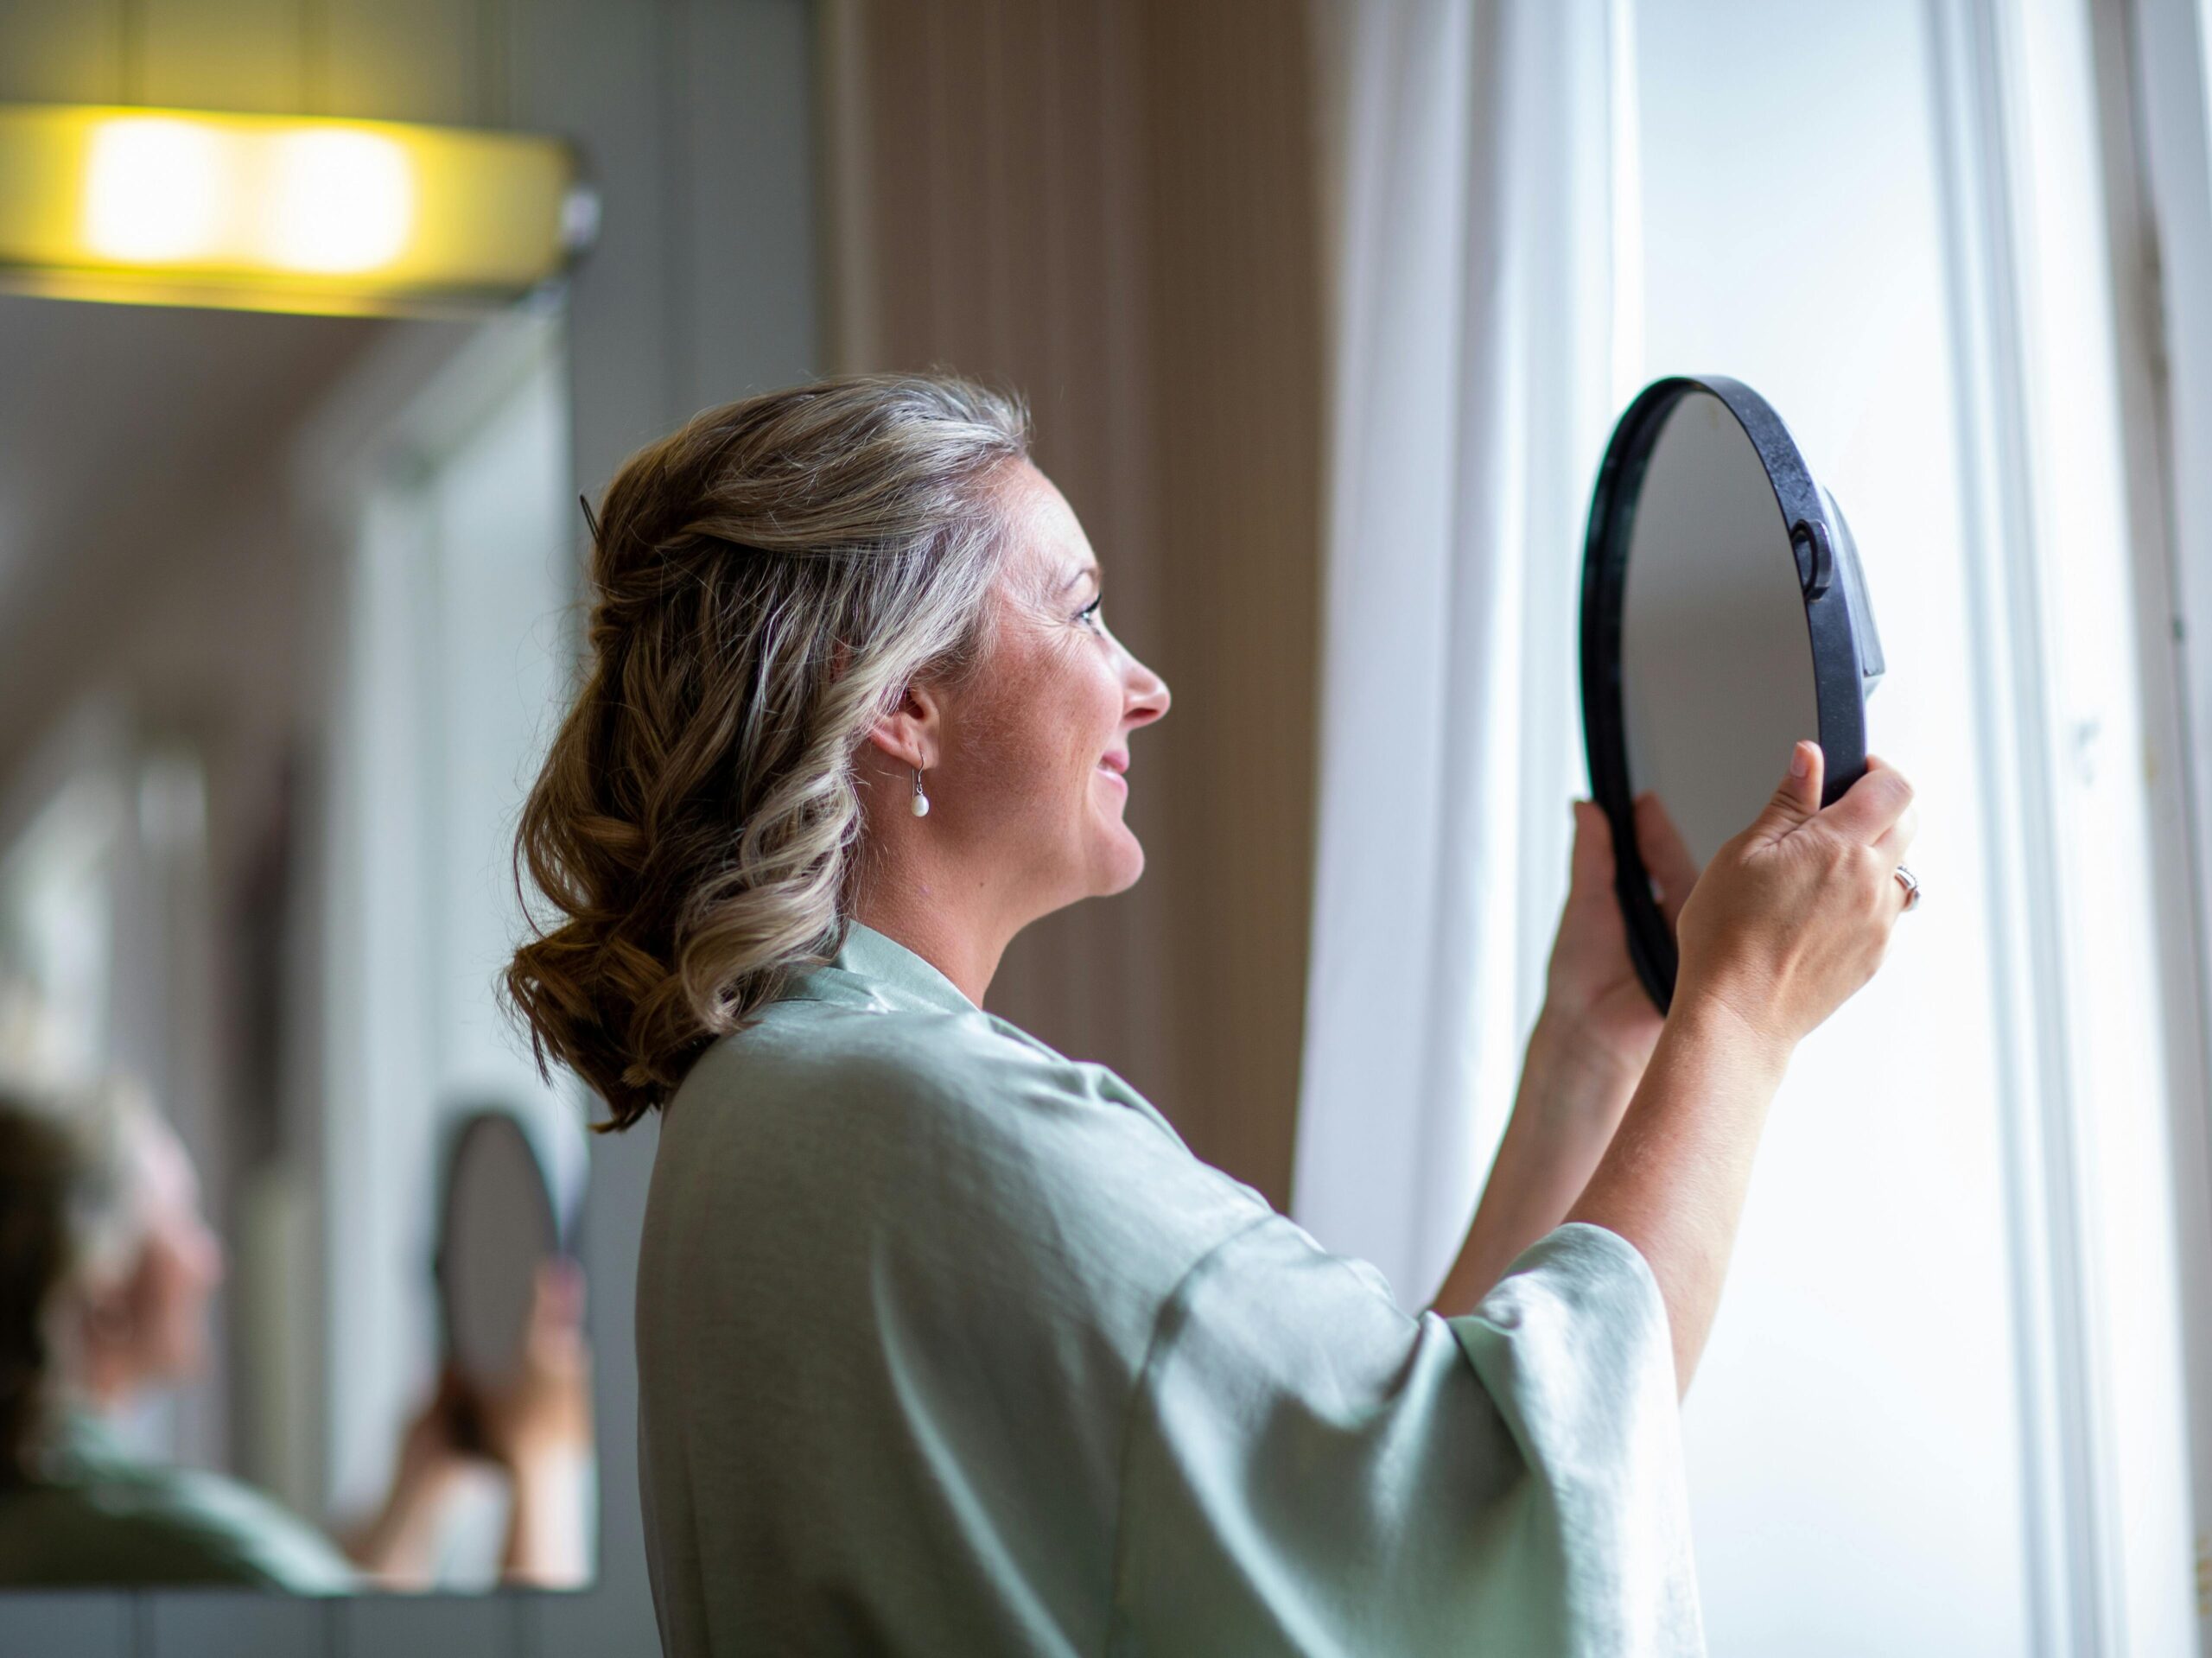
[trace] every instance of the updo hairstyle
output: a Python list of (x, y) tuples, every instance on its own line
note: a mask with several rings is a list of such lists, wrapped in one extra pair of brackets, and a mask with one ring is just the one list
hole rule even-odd
[(667, 1101), (705, 1045), (744, 1024), (799, 967), (835, 953), (848, 912), (861, 818), (854, 759), (867, 734), (925, 670), (955, 679), (974, 665), (1005, 530), (995, 484), (1028, 450), (1027, 412), (1017, 400), (950, 377), (867, 376), (826, 380), (712, 409), (630, 458), (604, 492), (592, 538), (587, 674), (526, 802), (517, 837), (517, 877), (536, 924), (505, 975), (508, 997), (529, 1027), (539, 1062), (569, 1065), (607, 1101), (618, 1129)]

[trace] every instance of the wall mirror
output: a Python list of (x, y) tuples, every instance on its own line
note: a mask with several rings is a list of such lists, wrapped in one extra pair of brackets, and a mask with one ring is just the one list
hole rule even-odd
[(1884, 673), (1881, 651), (1855, 545), (1840, 505), (1815, 480), (1783, 420), (1751, 387), (1718, 377), (1662, 378), (1643, 391), (1621, 416), (1600, 467), (1586, 540), (1581, 623), (1585, 738), (1593, 797), (1608, 816), (1617, 851), (1617, 885), (1637, 973), (1662, 1011), (1670, 1001), (1678, 960), (1669, 917), (1713, 853), (1754, 820), (1783, 773), (1796, 740), (1815, 738), (1826, 754), (1825, 804), (1865, 772), (1866, 699)]
[[(585, 1101), (538, 1073), (497, 1001), (497, 978), (521, 924), (507, 859), (514, 823), (574, 661), (579, 550), (559, 311), (529, 308), (470, 320), (334, 318), (90, 303), (0, 295), (0, 1187), (16, 1196), (35, 1184), (19, 1117), (81, 1131), (115, 1172), (96, 1260), (36, 1291), (42, 1348), (0, 1485), (0, 1579), (13, 1585), (195, 1584), (318, 1592), (585, 1586), (594, 1572), (596, 1499), (584, 1286), (569, 1248), (586, 1177)], [(206, 1535), (125, 1550), (84, 1516), (106, 1504), (168, 1512)], [(11, 1247), (0, 1266), (27, 1294), (27, 1255)]]

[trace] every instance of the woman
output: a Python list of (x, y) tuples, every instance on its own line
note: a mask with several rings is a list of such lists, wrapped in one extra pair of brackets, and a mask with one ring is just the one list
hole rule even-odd
[(1254, 1192), (1194, 1159), (1157, 1112), (1103, 1066), (1069, 1060), (980, 1008), (1007, 942), (1039, 915), (1134, 883), (1144, 854), (1122, 821), (1135, 733), (1167, 712), (1168, 689), (1106, 629), (1099, 564), (1063, 499), (1029, 461), (1019, 408), (949, 379), (833, 380), (711, 410), (630, 461), (607, 491), (594, 532), (589, 674), (525, 809), (518, 848), (556, 923), (517, 954), (508, 983), (540, 1046), (598, 1088), (621, 1127), (664, 1109), (638, 1286), (641, 1472), (656, 1605), (670, 1652), (1606, 1653), (1699, 1649), (1674, 1413), (1711, 1320), (1762, 1115), (1793, 1045), (1872, 974), (1899, 909), (1910, 789), (1883, 766), (1823, 811), (1819, 750), (1802, 743), (1761, 821), (1721, 852), (1680, 910), (1681, 986), (1663, 1030), (1633, 979), (1613, 905), (1604, 819), (1580, 806), (1573, 880), (1512, 1128), (1434, 1316), (1408, 1317), (1371, 1267), (1331, 1256)]
[(222, 1277), (223, 1250), (200, 1213), (196, 1177), (181, 1144), (138, 1091), (115, 1082), (67, 1092), (15, 1085), (0, 1093), (0, 1579), (13, 1585), (223, 1584), (304, 1593), (344, 1593), (356, 1580), (349, 1562), (321, 1534), (259, 1492), (217, 1475), (149, 1462), (128, 1452), (108, 1424), (148, 1396), (194, 1376), (204, 1364), (207, 1300)]
[(349, 1592), (366, 1581), (400, 1589), (430, 1587), (442, 1524), (472, 1447), (505, 1471), (512, 1491), (501, 1565), (505, 1581), (571, 1585), (578, 1577), (565, 1545), (563, 1474), (588, 1434), (577, 1287), (571, 1270), (556, 1267), (543, 1276), (514, 1382), (491, 1392), (466, 1389), (449, 1374), (404, 1432), (386, 1502), (340, 1549), (315, 1528), (255, 1489), (213, 1472), (173, 1466), (130, 1452), (111, 1426), (149, 1399), (195, 1377), (205, 1365), (208, 1300), (223, 1277), (223, 1249), (200, 1213), (197, 1177), (182, 1143), (138, 1089), (115, 1080), (74, 1089), (0, 1085), (0, 1585), (223, 1585), (311, 1594)]

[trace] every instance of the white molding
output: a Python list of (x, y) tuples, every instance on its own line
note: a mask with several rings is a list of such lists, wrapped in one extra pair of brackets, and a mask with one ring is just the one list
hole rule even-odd
[(1943, 211), (1970, 587), (1991, 600), (1967, 643), (1974, 659), (1981, 774), (1972, 781), (1988, 802), (1986, 862), (1992, 978), (2000, 1013), (2007, 1217), (2015, 1306), (2016, 1372), (2022, 1429), (2023, 1534), (2033, 1650), (2040, 1656), (2113, 1651), (2105, 1571), (2108, 1511), (2097, 1477), (2100, 1439), (2082, 1241), (2088, 1231), (2077, 1168), (2063, 916), (2040, 897), (2060, 890), (2064, 859), (2056, 839), (2055, 726), (2042, 582), (2014, 576), (2041, 569), (2031, 467), (2018, 203), (2021, 143), (2011, 89), (2019, 79), (2005, 8), (1993, 0), (1929, 0), (1934, 113), (1943, 149)]
[(2126, 104), (2125, 145), (2107, 145), (2129, 168), (2124, 182), (2129, 220), (2115, 238), (2123, 305), (2123, 370), (2128, 373), (2140, 569), (2147, 594), (2168, 611), (2165, 715), (2178, 765), (2166, 785), (2172, 799), (2165, 864), (2186, 886), (2190, 902), (2174, 916), (2175, 930), (2192, 932), (2190, 950), (2174, 952), (2174, 974), (2187, 973), (2194, 1019), (2193, 1088), (2175, 1090), (2173, 1128), (2189, 1365), (2199, 1651), (2212, 1655), (2212, 1082), (2208, 1082), (2206, 988), (2212, 983), (2212, 896), (2203, 873), (2212, 869), (2212, 674), (2202, 640), (2212, 619), (2212, 481), (2202, 460), (2212, 433), (2212, 94), (2208, 94), (2208, 16), (2201, 0), (2107, 0), (2094, 8), (2108, 60), (2116, 44), (2125, 77), (2106, 94)]
[(1992, 615), (1974, 619), (1979, 723), (1990, 816), (1991, 954), (2004, 1005), (2008, 1202), (2015, 1286), (2027, 1557), (2037, 1652), (2091, 1655), (2177, 1653), (2194, 1643), (2186, 1604), (2189, 1496), (2172, 1455), (2184, 1431), (2184, 1239), (2202, 1229), (2202, 1184), (2173, 1153), (2200, 1140), (2205, 1074), (2192, 906), (2160, 901), (2194, 885), (2177, 785), (2180, 714), (2162, 625), (2166, 589), (2157, 497), (2124, 440), (2139, 427), (2147, 372), (2125, 145), (2114, 152), (2112, 10), (2079, 0), (1930, 2), (1937, 117), (1946, 143), (1947, 220), (1971, 564)]

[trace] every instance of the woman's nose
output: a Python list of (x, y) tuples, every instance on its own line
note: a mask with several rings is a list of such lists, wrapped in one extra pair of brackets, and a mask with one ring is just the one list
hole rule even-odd
[(1128, 658), (1125, 719), (1131, 728), (1155, 721), (1167, 712), (1173, 699), (1165, 680), (1134, 656)]

